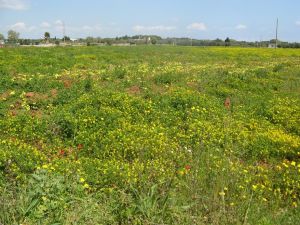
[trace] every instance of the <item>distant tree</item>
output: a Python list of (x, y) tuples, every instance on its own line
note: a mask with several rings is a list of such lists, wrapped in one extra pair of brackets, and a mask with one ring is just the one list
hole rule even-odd
[(64, 36), (63, 39), (65, 41), (70, 41), (70, 37), (66, 36)]
[(114, 42), (110, 39), (107, 39), (106, 42), (107, 45), (111, 46), (113, 43)]
[(45, 32), (44, 37), (44, 39), (48, 42), (50, 38), (50, 33), (49, 32)]
[(31, 40), (29, 39), (25, 39), (25, 43), (26, 45), (30, 45), (31, 44)]
[(16, 43), (18, 41), (19, 37), (20, 34), (17, 32), (13, 30), (9, 30), (8, 33), (8, 38), (9, 42)]
[(212, 41), (210, 41), (210, 45), (219, 46), (223, 46), (224, 45), (224, 41), (221, 39), (218, 38)]
[(5, 39), (4, 35), (0, 33), (0, 40), (4, 40)]
[(87, 43), (93, 43), (94, 42), (94, 38), (92, 37), (87, 37), (86, 40)]
[(156, 38), (152, 38), (151, 40), (151, 44), (156, 45), (157, 43), (157, 39)]
[(19, 41), (20, 45), (30, 45), (31, 43), (30, 39), (20, 39)]
[(230, 46), (230, 38), (228, 36), (225, 40), (225, 46)]
[(168, 37), (167, 42), (170, 46), (173, 42), (172, 39), (169, 39)]
[(122, 37), (119, 38), (123, 40), (128, 40), (130, 38), (128, 37), (130, 36), (126, 35)]

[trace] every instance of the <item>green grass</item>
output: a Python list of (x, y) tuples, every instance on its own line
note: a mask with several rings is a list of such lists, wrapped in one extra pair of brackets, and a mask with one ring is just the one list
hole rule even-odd
[[(300, 187), (300, 51), (287, 49), (217, 48), (139, 46), (135, 47), (105, 47), (5, 48), (0, 51), (0, 223), (5, 224), (198, 224), (295, 224), (299, 221)], [(225, 108), (224, 101), (230, 98), (230, 105)]]

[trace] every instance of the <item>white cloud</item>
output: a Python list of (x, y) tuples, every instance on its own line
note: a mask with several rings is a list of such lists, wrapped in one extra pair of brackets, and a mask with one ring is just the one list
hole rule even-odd
[(81, 28), (84, 30), (93, 30), (93, 27), (91, 26), (86, 25)]
[[(59, 19), (55, 21), (40, 21), (35, 24), (28, 24), (24, 21), (20, 21), (14, 24), (10, 24), (4, 26), (0, 24), (0, 34), (2, 30), (14, 30), (18, 32), (25, 38), (29, 37), (30, 38), (35, 37), (33, 38), (38, 38), (42, 37), (45, 31), (50, 32), (51, 36), (55, 36), (60, 37), (64, 34), (63, 30), (64, 22)], [(72, 25), (66, 22), (65, 27), (65, 33), (67, 36), (74, 37), (98, 36), (105, 36), (103, 35), (112, 36), (121, 36), (124, 34), (120, 32), (120, 28), (116, 26), (106, 26), (103, 24), (94, 24)]]
[(206, 31), (207, 29), (206, 25), (205, 24), (205, 23), (200, 22), (196, 22), (194, 23), (193, 23), (187, 26), (187, 29), (190, 30)]
[(55, 30), (58, 31), (62, 31), (64, 29), (64, 25), (63, 21), (59, 20), (57, 20), (54, 22), (55, 28)]
[(132, 29), (137, 32), (154, 31), (171, 31), (176, 29), (176, 27), (172, 26), (165, 26), (161, 25), (153, 26), (147, 26), (137, 25), (132, 28)]
[(64, 25), (63, 21), (59, 20), (56, 20), (54, 24), (55, 24), (56, 28), (61, 29), (62, 29)]
[(60, 20), (56, 20), (55, 23), (57, 25), (62, 26), (63, 24), (64, 23)]
[(86, 25), (82, 27), (79, 27), (80, 30), (88, 30), (86, 31), (91, 30), (89, 31), (96, 30), (102, 30), (101, 26), (99, 25), (92, 26)]
[(247, 26), (243, 24), (238, 24), (235, 28), (235, 29), (240, 30), (248, 29), (247, 28)]
[(26, 24), (23, 22), (18, 22), (10, 26), (11, 29), (22, 30), (26, 29)]
[(37, 28), (34, 26), (28, 26), (23, 22), (18, 22), (14, 24), (10, 26), (9, 25), (9, 29), (15, 30), (18, 31), (29, 31), (29, 32), (34, 30)]
[(27, 9), (27, 7), (23, 1), (21, 0), (0, 0), (0, 8), (15, 10), (23, 10)]
[(103, 27), (101, 25), (95, 24), (97, 25), (92, 25), (76, 26), (72, 26), (68, 24), (66, 24), (61, 20), (56, 20), (54, 23), (54, 29), (59, 32), (61, 32), (64, 28), (66, 32), (66, 33), (73, 32), (78, 33), (82, 33), (94, 31), (99, 31), (103, 30)]
[(87, 32), (91, 32), (102, 31), (103, 29), (104, 28), (99, 25), (86, 25), (82, 26), (74, 26), (66, 27), (66, 30), (69, 31), (78, 33)]
[(42, 22), (40, 25), (40, 27), (45, 28), (50, 28), (51, 26), (51, 24), (47, 22)]
[(296, 21), (296, 25), (299, 26), (300, 26), (300, 20), (298, 21)]

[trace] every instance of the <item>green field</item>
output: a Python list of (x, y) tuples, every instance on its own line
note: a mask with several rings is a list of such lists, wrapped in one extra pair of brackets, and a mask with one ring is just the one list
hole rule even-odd
[(137, 47), (102, 47), (6, 48), (0, 50), (0, 224), (46, 225), (73, 224), (187, 224), (217, 224), (296, 225), (300, 219), (300, 50), (231, 48), (206, 48), (184, 47), (141, 46)]

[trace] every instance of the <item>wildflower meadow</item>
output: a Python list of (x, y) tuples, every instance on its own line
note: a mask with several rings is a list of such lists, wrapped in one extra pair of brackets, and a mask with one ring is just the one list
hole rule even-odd
[(188, 224), (231, 224), (292, 225), (299, 224), (300, 214), (300, 51), (291, 49), (264, 49), (213, 47), (204, 48), (167, 46), (99, 47), (89, 46), (85, 47), (21, 48), (0, 48), (0, 224), (46, 225), (73, 224)]

